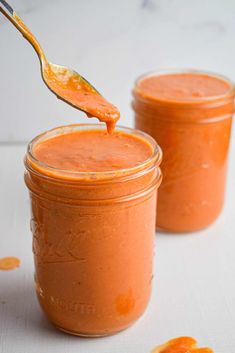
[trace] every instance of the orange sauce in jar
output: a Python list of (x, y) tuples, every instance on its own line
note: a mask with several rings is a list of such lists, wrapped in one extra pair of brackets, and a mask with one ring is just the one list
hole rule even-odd
[(136, 82), (133, 93), (133, 106), (135, 113), (135, 123), (136, 127), (148, 133), (157, 140), (163, 150), (164, 157), (162, 165), (163, 181), (159, 191), (157, 226), (168, 231), (179, 232), (194, 231), (206, 227), (216, 219), (223, 206), (228, 154), (232, 117), (234, 110), (234, 86), (229, 80), (217, 75), (193, 71), (191, 72), (161, 72), (143, 76)]
[(35, 280), (37, 293), (41, 307), (51, 322), (60, 329), (73, 334), (87, 336), (99, 336), (111, 334), (127, 327), (140, 317), (146, 308), (151, 290), (153, 249), (155, 226), (157, 189), (161, 181), (161, 173), (159, 167), (161, 159), (161, 150), (150, 136), (132, 129), (119, 128), (111, 135), (97, 125), (74, 125), (55, 129), (38, 136), (29, 146), (25, 161), (26, 167), (25, 181), (30, 191), (32, 214), (31, 226), (33, 237), (33, 247), (35, 263)]

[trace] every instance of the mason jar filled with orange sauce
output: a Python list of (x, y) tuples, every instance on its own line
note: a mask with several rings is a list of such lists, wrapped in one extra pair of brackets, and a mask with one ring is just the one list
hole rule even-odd
[(163, 161), (162, 165), (163, 181), (159, 190), (158, 205), (157, 226), (165, 230), (175, 232), (184, 232), (195, 231), (208, 226), (217, 218), (223, 207), (230, 136), (232, 120), (232, 115), (234, 111), (234, 84), (226, 78), (215, 74), (191, 70), (193, 71), (160, 71), (142, 76), (136, 81), (133, 93), (134, 98), (132, 104), (135, 114), (135, 127), (149, 134), (157, 140), (163, 151)]
[(99, 125), (72, 125), (54, 129), (38, 136), (29, 145), (25, 161), (26, 168), (25, 181), (30, 193), (32, 214), (31, 225), (35, 266), (35, 281), (36, 291), (41, 307), (48, 318), (57, 328), (72, 334), (84, 336), (99, 336), (108, 335), (124, 329), (136, 321), (143, 313), (148, 303), (151, 291), (154, 234), (155, 228), (157, 190), (161, 181), (161, 173), (159, 166), (161, 159), (161, 151), (156, 142), (148, 135), (136, 130), (117, 127), (111, 136)]

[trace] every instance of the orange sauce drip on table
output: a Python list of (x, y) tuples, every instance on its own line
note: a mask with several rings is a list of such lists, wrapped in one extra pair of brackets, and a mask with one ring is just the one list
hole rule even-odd
[(171, 340), (164, 344), (155, 348), (152, 352), (153, 353), (213, 353), (213, 351), (209, 348), (198, 348), (197, 345), (197, 341), (194, 339), (190, 337), (180, 337)]
[(0, 270), (6, 270), (4, 271), (11, 270), (12, 270), (19, 267), (20, 265), (20, 260), (18, 258), (14, 257), (7, 257), (0, 259)]

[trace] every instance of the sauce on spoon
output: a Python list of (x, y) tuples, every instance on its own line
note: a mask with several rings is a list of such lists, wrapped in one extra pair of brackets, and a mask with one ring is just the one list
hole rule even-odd
[(44, 80), (47, 85), (57, 96), (59, 98), (65, 101), (71, 105), (86, 112), (88, 117), (95, 117), (99, 119), (99, 121), (106, 123), (107, 129), (110, 134), (113, 132), (116, 122), (120, 118), (120, 114), (118, 110), (114, 105), (110, 103), (101, 95), (82, 77), (75, 72), (64, 67), (48, 64), (44, 70)]
[(107, 129), (110, 134), (112, 133), (115, 127), (116, 123), (120, 116), (118, 109), (114, 105), (110, 103), (85, 79), (78, 73), (66, 67), (54, 64), (48, 61), (39, 43), (32, 33), (12, 8), (4, 2), (5, 6), (4, 8), (0, 7), (0, 9), (3, 13), (23, 35), (28, 40), (35, 50), (40, 60), (42, 77), (45, 83), (52, 92), (60, 99), (80, 110), (86, 113), (88, 117), (96, 117), (102, 122), (106, 123)]

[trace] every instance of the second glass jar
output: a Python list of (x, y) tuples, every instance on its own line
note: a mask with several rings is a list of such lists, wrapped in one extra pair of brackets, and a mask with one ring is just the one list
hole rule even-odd
[[(207, 226), (217, 218), (223, 206), (229, 145), (232, 120), (232, 115), (234, 111), (234, 86), (229, 80), (218, 75), (193, 71), (162, 71), (142, 76), (137, 80), (133, 92), (134, 99), (132, 104), (135, 114), (135, 127), (149, 134), (157, 140), (163, 151), (163, 161), (162, 165), (163, 181), (159, 190), (158, 205), (157, 226), (165, 230), (175, 232), (186, 232), (198, 230)], [(223, 85), (227, 85), (227, 90), (222, 94), (205, 98), (197, 91), (192, 99), (188, 100), (182, 99), (167, 99), (160, 85), (161, 98), (154, 90), (154, 84), (147, 86), (152, 90), (150, 95), (142, 85), (146, 79), (173, 74), (186, 74), (197, 76), (199, 80), (202, 75), (217, 80)], [(175, 91), (176, 96), (181, 94), (180, 90)]]

